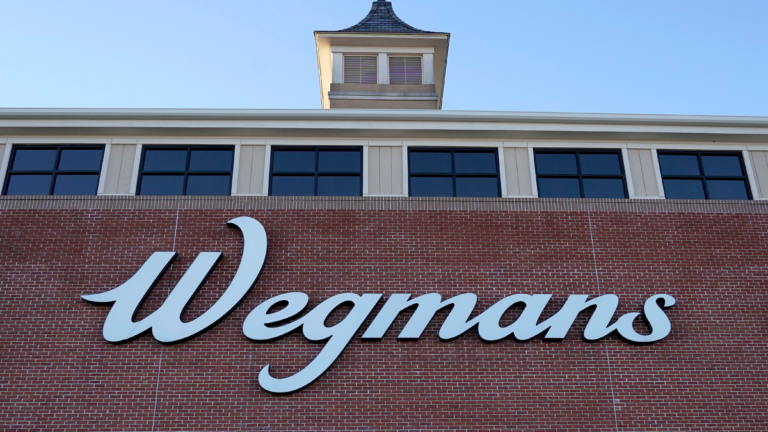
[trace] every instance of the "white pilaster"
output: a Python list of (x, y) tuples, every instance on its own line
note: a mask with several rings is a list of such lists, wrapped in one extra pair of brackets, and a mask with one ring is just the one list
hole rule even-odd
[(539, 195), (537, 181), (537, 174), (536, 170), (534, 149), (529, 144), (528, 150), (529, 164), (530, 168), (531, 182), (532, 192), (534, 197), (538, 197)]
[(422, 59), (423, 84), (435, 84), (434, 75), (434, 54), (423, 54)]
[(403, 144), (402, 149), (403, 185), (403, 196), (409, 196), (409, 170), (410, 170), (408, 162), (408, 147)]
[(103, 153), (103, 158), (102, 163), (97, 189), (97, 195), (103, 195), (104, 193), (109, 161), (111, 152), (111, 144), (112, 140), (110, 139), (105, 145)]
[(628, 192), (628, 198), (635, 198), (635, 193), (631, 169), (628, 156), (628, 152), (627, 148), (622, 148), (621, 151), (623, 167), (624, 167), (624, 174)]
[(132, 175), (130, 189), (130, 195), (137, 195), (137, 186), (139, 173), (139, 169), (141, 165), (142, 161), (142, 144), (139, 142), (136, 146), (136, 150)]
[(658, 159), (658, 154), (656, 149), (652, 147), (652, 157), (654, 169), (658, 185), (659, 194), (661, 198), (666, 198), (663, 182), (661, 174), (660, 167)]
[(343, 54), (334, 52), (332, 55), (332, 83), (337, 84), (343, 83)]
[(0, 192), (4, 186), (4, 183), (9, 166), (12, 147), (12, 144), (10, 140), (0, 140), (0, 142), (5, 142), (5, 146), (2, 161), (0, 164)]
[(760, 196), (760, 193), (758, 189), (757, 180), (756, 176), (753, 170), (753, 165), (751, 160), (751, 156), (748, 150), (743, 150), (743, 160), (747, 173), (747, 178), (753, 199), (766, 198)]
[(378, 65), (377, 63), (378, 70), (378, 84), (381, 84), (385, 85), (389, 84), (389, 76), (388, 57), (388, 53), (378, 53)]
[(233, 166), (231, 182), (231, 190), (230, 195), (236, 195), (238, 190), (238, 184), (239, 170), (240, 160), (241, 144), (236, 144), (235, 147), (233, 162)]
[(499, 173), (500, 184), (501, 188), (501, 196), (505, 197), (508, 195), (506, 183), (506, 175), (504, 153), (503, 143), (500, 143), (497, 149)]
[(369, 162), (369, 146), (365, 145), (363, 148), (363, 158), (362, 175), (363, 173), (362, 194), (364, 196), (369, 196), (369, 168), (368, 170)]
[(268, 197), (269, 193), (271, 166), (271, 145), (266, 145), (265, 151), (264, 164), (263, 194)]

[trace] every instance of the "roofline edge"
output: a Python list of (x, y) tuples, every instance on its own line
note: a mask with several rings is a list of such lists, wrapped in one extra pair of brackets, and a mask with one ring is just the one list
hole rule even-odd
[(575, 113), (537, 112), (481, 111), (418, 110), (336, 109), (332, 110), (320, 109), (176, 109), (154, 108), (144, 109), (122, 108), (0, 108), (0, 120), (70, 119), (179, 120), (331, 120), (473, 122), (546, 123), (674, 125), (699, 126), (716, 125), (730, 127), (768, 127), (768, 116), (730, 116), (696, 115)]

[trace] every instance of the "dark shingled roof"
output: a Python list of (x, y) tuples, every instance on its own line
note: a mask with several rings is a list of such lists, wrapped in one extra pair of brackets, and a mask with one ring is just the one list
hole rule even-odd
[(411, 26), (402, 21), (394, 12), (391, 2), (382, 0), (378, 0), (373, 2), (371, 10), (365, 18), (357, 24), (351, 27), (337, 31), (340, 32), (359, 32), (382, 33), (435, 33), (418, 29)]

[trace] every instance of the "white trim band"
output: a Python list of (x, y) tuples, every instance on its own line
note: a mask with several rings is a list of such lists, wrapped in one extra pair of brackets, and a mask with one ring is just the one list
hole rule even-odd
[(434, 54), (434, 48), (430, 47), (374, 47), (352, 46), (331, 46), (331, 53), (372, 53), (403, 54)]

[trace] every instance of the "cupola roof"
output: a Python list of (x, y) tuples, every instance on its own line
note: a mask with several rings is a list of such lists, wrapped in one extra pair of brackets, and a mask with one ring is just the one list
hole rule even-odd
[(370, 12), (364, 19), (355, 25), (338, 31), (340, 33), (349, 33), (353, 32), (358, 33), (408, 33), (412, 34), (417, 33), (435, 33), (433, 32), (421, 30), (409, 25), (400, 19), (395, 13), (391, 1), (378, 0), (373, 2)]

